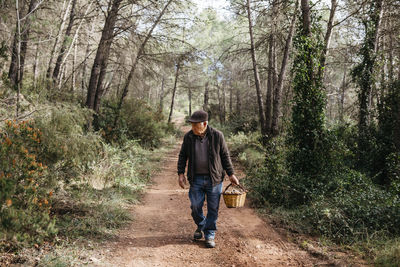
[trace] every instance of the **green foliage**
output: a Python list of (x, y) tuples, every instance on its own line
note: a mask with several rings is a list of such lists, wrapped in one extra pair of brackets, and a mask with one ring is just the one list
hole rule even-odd
[(373, 153), (370, 155), (374, 155), (372, 158), (375, 163), (370, 171), (372, 174), (377, 176), (377, 183), (384, 184), (399, 192), (400, 176), (400, 95), (400, 80), (390, 86), (388, 94), (384, 98), (379, 108), (379, 120), (378, 129), (374, 136), (376, 142)]
[(96, 160), (102, 150), (101, 142), (101, 138), (93, 132), (85, 132), (84, 128), (91, 114), (87, 109), (83, 109), (72, 105), (64, 105), (58, 108), (54, 108), (44, 114), (39, 114), (35, 120), (35, 126), (41, 130), (42, 134), (42, 142), (40, 148), (40, 152), (39, 156), (48, 167), (51, 174), (49, 178), (49, 182), (61, 181), (69, 183), (81, 173), (88, 169), (89, 164)]
[(101, 155), (90, 167), (90, 171), (82, 176), (79, 183), (72, 184), (65, 188), (67, 193), (58, 192), (55, 196), (56, 200), (52, 210), (57, 216), (57, 226), (60, 230), (59, 236), (72, 239), (83, 238), (97, 239), (106, 237), (110, 237), (114, 230), (124, 225), (132, 219), (130, 214), (125, 205), (137, 202), (144, 188), (149, 181), (151, 173), (157, 169), (161, 151), (160, 150), (150, 151), (143, 148), (135, 141), (130, 141), (121, 146), (113, 146), (109, 144), (104, 144), (104, 151)]
[[(388, 190), (375, 184), (373, 179), (355, 169), (357, 154), (354, 148), (354, 142), (357, 138), (357, 127), (350, 125), (339, 125), (325, 132), (326, 145), (330, 148), (325, 157), (329, 163), (320, 171), (319, 179), (314, 181), (311, 187), (310, 182), (301, 172), (293, 173), (291, 167), (291, 157), (294, 148), (286, 141), (284, 136), (273, 138), (264, 148), (265, 156), (263, 165), (252, 165), (251, 157), (241, 157), (242, 153), (247, 150), (250, 144), (256, 142), (251, 147), (261, 146), (260, 142), (255, 139), (249, 143), (250, 137), (243, 134), (234, 135), (230, 139), (234, 153), (245, 163), (247, 174), (246, 184), (251, 188), (250, 195), (259, 207), (270, 208), (284, 216), (286, 220), (298, 227), (296, 230), (325, 236), (339, 243), (350, 243), (356, 240), (366, 240), (376, 232), (396, 236), (400, 235), (397, 225), (400, 225), (400, 199), (397, 191)], [(393, 173), (397, 173), (398, 156), (392, 158)]]
[(231, 135), (228, 140), (231, 155), (239, 160), (245, 167), (250, 169), (255, 168), (261, 167), (263, 165), (265, 156), (265, 152), (260, 142), (261, 138), (261, 134), (257, 132), (250, 133), (246, 134), (241, 132), (235, 135)]
[[(120, 147), (116, 147), (109, 144), (104, 144), (104, 151), (101, 158), (92, 164), (90, 174), (85, 175), (85, 180), (91, 183), (96, 188), (100, 188), (112, 186), (121, 187), (132, 187), (133, 190), (141, 190), (149, 178), (149, 168), (148, 168), (150, 152), (139, 145), (137, 141), (128, 141)], [(118, 165), (118, 169), (114, 167)]]
[(394, 235), (400, 234), (399, 230), (397, 226), (400, 222), (400, 201), (399, 197), (373, 184), (371, 180), (367, 177), (354, 170), (348, 170), (341, 173), (332, 183), (333, 190), (325, 196), (315, 200), (311, 205), (304, 207), (304, 216), (309, 217), (314, 227), (319, 233), (329, 237), (338, 242), (343, 242), (350, 243), (354, 240), (367, 240), (370, 235), (378, 231), (384, 233)]
[(376, 63), (376, 37), (377, 27), (379, 23), (379, 10), (382, 4), (382, 1), (370, 1), (367, 6), (368, 14), (362, 21), (365, 29), (365, 37), (359, 52), (359, 56), (361, 57), (361, 62), (355, 66), (352, 72), (352, 76), (358, 87), (359, 118), (358, 125), (359, 130), (358, 143), (359, 162), (358, 167), (368, 171), (368, 166), (370, 166), (371, 152), (373, 153), (376, 147), (373, 141), (374, 134), (370, 131), (375, 129), (370, 118), (370, 98), (376, 78), (374, 71)]
[(265, 153), (265, 162), (263, 167), (256, 169), (250, 169), (248, 176), (250, 179), (246, 182), (251, 189), (250, 194), (256, 201), (259, 205), (264, 206), (264, 205), (277, 207), (278, 205), (287, 206), (291, 201), (293, 193), (297, 193), (291, 187), (296, 182), (289, 173), (286, 160), (287, 151), (282, 138), (276, 138), (270, 141), (269, 145)]
[(42, 132), (34, 127), (30, 122), (24, 121), (19, 123), (6, 121), (4, 130), (0, 131), (0, 221), (0, 240), (9, 240), (13, 239), (19, 242), (42, 242), (44, 238), (52, 235), (56, 232), (54, 226), (54, 220), (49, 216), (51, 205), (50, 201), (52, 193), (48, 188), (45, 179), (46, 167), (39, 160), (40, 148)]
[(383, 246), (382, 244), (379, 248), (380, 248), (376, 253), (375, 264), (376, 266), (389, 267), (393, 267), (400, 266), (400, 240), (398, 239), (394, 239), (396, 240), (386, 241)]
[(2, 42), (1, 40), (0, 47), (0, 69), (4, 68), (3, 67), (3, 63), (1, 59), (5, 60), (6, 62), (8, 58), (8, 53), (9, 49), (7, 45), (5, 40), (3, 40)]
[(106, 102), (103, 107), (98, 121), (98, 126), (102, 135), (108, 142), (121, 144), (128, 140), (133, 139), (139, 140), (140, 144), (149, 147), (156, 147), (160, 145), (162, 137), (166, 136), (166, 134), (174, 132), (174, 127), (163, 122), (162, 114), (153, 109), (146, 103), (140, 100), (130, 99), (125, 101), (116, 126), (114, 128), (114, 121), (117, 108), (116, 104), (112, 102)]
[(233, 133), (240, 133), (238, 132), (248, 133), (256, 131), (258, 126), (258, 120), (256, 116), (252, 116), (251, 114), (240, 114), (242, 115), (236, 114), (232, 114), (229, 118), (228, 122), (231, 128)]
[(56, 202), (54, 206), (53, 212), (58, 215), (57, 226), (60, 229), (59, 234), (60, 237), (66, 237), (75, 239), (84, 238), (98, 239), (111, 236), (111, 230), (118, 228), (130, 221), (131, 219), (129, 212), (123, 207), (124, 201), (119, 191), (112, 188), (97, 190), (87, 184), (81, 184), (78, 186), (73, 186), (68, 189), (70, 197), (61, 202)]
[(6, 43), (7, 42), (3, 40), (0, 45), (0, 58), (2, 58), (6, 60), (7, 60), (8, 56), (7, 57), (7, 53), (9, 49)]
[(319, 68), (319, 59), (323, 46), (320, 40), (320, 28), (317, 17), (312, 19), (312, 30), (313, 36), (306, 36), (302, 27), (294, 40), (294, 45), (297, 51), (292, 70), (294, 74), (293, 84), (294, 96), (294, 104), (293, 108), (289, 142), (290, 148), (288, 157), (290, 165), (291, 175), (298, 180), (295, 184), (302, 184), (305, 190), (299, 191), (300, 195), (294, 201), (304, 202), (310, 199), (310, 190), (312, 191), (322, 183), (321, 171), (326, 168), (327, 160), (326, 156), (329, 155), (329, 148), (325, 131), (324, 133), (325, 116), (324, 111), (326, 102), (326, 98), (322, 87), (321, 78), (317, 75)]

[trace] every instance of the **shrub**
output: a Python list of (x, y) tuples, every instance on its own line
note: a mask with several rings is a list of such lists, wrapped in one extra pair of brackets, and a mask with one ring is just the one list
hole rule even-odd
[(252, 148), (258, 151), (263, 152), (264, 152), (264, 149), (260, 141), (261, 137), (260, 133), (258, 131), (256, 132), (248, 133), (240, 132), (234, 135), (232, 135), (228, 138), (227, 143), (228, 141), (230, 151), (233, 156), (237, 156), (247, 148)]
[(249, 114), (239, 114), (233, 113), (229, 118), (228, 124), (229, 124), (232, 129), (232, 132), (235, 133), (241, 132), (248, 133), (254, 132), (257, 130), (258, 124), (258, 120), (256, 116)]
[(0, 225), (1, 239), (16, 239), (17, 241), (38, 242), (42, 242), (44, 238), (55, 233), (54, 220), (49, 216), (51, 205), (51, 200), (52, 192), (47, 188), (46, 174), (46, 167), (39, 160), (39, 156), (42, 132), (33, 126), (31, 122), (24, 121), (19, 123), (6, 121), (4, 130), (0, 132)]
[(51, 109), (52, 111), (37, 115), (34, 123), (37, 128), (41, 129), (42, 135), (42, 142), (40, 148), (40, 152), (39, 156), (48, 167), (52, 178), (49, 182), (59, 181), (70, 182), (81, 173), (88, 169), (89, 165), (98, 158), (102, 149), (100, 136), (91, 132), (85, 132), (84, 128), (91, 115), (89, 110), (76, 107), (72, 105), (64, 105), (60, 107)]
[(397, 225), (400, 223), (400, 199), (396, 196), (377, 186), (366, 176), (354, 170), (343, 170), (340, 176), (333, 177), (331, 184), (332, 191), (320, 197), (314, 197), (314, 201), (308, 206), (303, 206), (304, 216), (309, 218), (315, 228), (319, 233), (339, 242), (351, 242), (354, 240), (366, 240), (368, 236), (377, 231), (395, 234), (399, 234)]
[(174, 131), (173, 127), (163, 123), (163, 119), (162, 114), (155, 111), (149, 105), (143, 101), (135, 99), (130, 99), (124, 102), (117, 125), (114, 128), (114, 122), (117, 105), (110, 101), (105, 103), (105, 107), (103, 108), (99, 117), (98, 126), (101, 133), (108, 142), (122, 144), (128, 140), (133, 139), (139, 140), (140, 144), (149, 147), (156, 147), (161, 144), (161, 140), (166, 134)]
[[(283, 136), (271, 139), (265, 148), (261, 147), (260, 151), (264, 151), (265, 155), (263, 165), (251, 165), (252, 157), (243, 157), (243, 151), (260, 146), (260, 142), (250, 135), (240, 134), (231, 137), (233, 150), (246, 167), (248, 179), (244, 182), (251, 188), (250, 194), (254, 199), (256, 204), (262, 207), (269, 207), (275, 209), (285, 209), (285, 216), (291, 216), (291, 221), (305, 221), (314, 228), (314, 233), (326, 236), (338, 242), (351, 242), (355, 240), (365, 240), (372, 234), (378, 231), (386, 234), (390, 233), (395, 236), (400, 234), (397, 225), (400, 225), (400, 198), (396, 187), (392, 186), (390, 190), (375, 184), (372, 178), (354, 168), (357, 156), (350, 140), (354, 138), (354, 128), (342, 124), (324, 132), (324, 138), (326, 145), (330, 147), (324, 158), (324, 163), (320, 164), (321, 168), (319, 178), (313, 180), (302, 172), (296, 173), (290, 166), (288, 155), (294, 155), (292, 146), (287, 142)], [(399, 165), (400, 160), (397, 154), (391, 154), (387, 169), (391, 171), (392, 181), (398, 181)]]
[(104, 152), (99, 160), (95, 162), (91, 168), (91, 173), (84, 176), (86, 180), (97, 188), (101, 189), (109, 186), (124, 187), (128, 187), (134, 190), (141, 190), (145, 185), (149, 177), (148, 173), (142, 173), (142, 167), (145, 167), (148, 157), (149, 151), (141, 147), (135, 140), (126, 142), (122, 147), (117, 147), (106, 144), (104, 146)]

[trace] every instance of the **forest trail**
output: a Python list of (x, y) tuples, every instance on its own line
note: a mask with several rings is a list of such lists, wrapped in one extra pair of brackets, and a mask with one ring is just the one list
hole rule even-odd
[[(205, 247), (204, 240), (196, 241), (192, 238), (195, 227), (190, 214), (190, 207), (188, 195), (188, 188), (182, 190), (178, 184), (176, 169), (181, 142), (178, 142), (162, 161), (161, 171), (152, 177), (153, 183), (146, 191), (140, 204), (134, 206), (132, 212), (134, 220), (131, 224), (118, 232), (117, 236), (113, 240), (107, 241), (93, 262), (94, 266), (216, 266), (335, 266), (330, 263), (314, 257), (291, 242), (268, 223), (259, 218), (251, 208), (247, 206), (237, 209), (227, 209), (221, 196), (220, 209), (216, 239), (216, 248), (210, 249)], [(190, 128), (186, 126), (180, 128), (186, 132)], [(229, 182), (225, 181), (223, 189)]]

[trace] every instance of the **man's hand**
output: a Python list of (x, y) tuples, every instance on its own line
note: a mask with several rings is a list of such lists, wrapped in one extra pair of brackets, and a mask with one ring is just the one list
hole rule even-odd
[(185, 189), (185, 185), (187, 184), (187, 180), (184, 174), (179, 174), (179, 184), (181, 188)]
[(229, 175), (229, 179), (231, 183), (235, 185), (239, 185), (239, 181), (237, 177), (233, 174), (230, 176)]

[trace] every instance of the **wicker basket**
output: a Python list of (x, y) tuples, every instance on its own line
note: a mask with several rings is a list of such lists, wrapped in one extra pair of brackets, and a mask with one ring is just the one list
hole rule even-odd
[(226, 205), (229, 208), (243, 207), (245, 202), (246, 194), (247, 190), (241, 185), (239, 183), (238, 187), (241, 189), (241, 193), (239, 194), (227, 194), (226, 192), (229, 187), (233, 185), (231, 184), (229, 184), (225, 189), (223, 193), (223, 198)]

